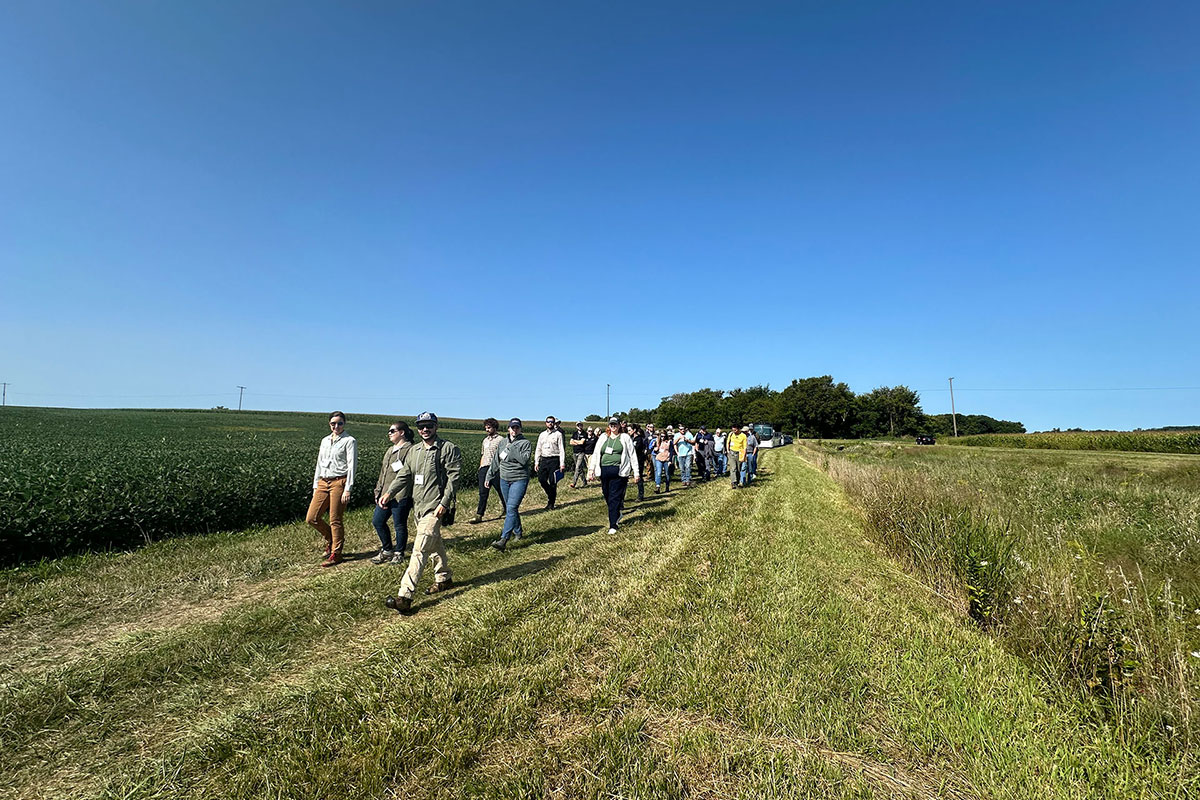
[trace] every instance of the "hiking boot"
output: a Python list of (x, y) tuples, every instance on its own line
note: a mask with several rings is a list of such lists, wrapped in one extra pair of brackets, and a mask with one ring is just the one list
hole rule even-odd
[(407, 563), (408, 558), (404, 552), (396, 550), (390, 559), (390, 563), (394, 565), (402, 565)]
[(385, 599), (385, 605), (401, 614), (407, 615), (413, 613), (411, 606), (411, 599), (401, 596), (390, 596)]
[(491, 543), (491, 547), (500, 552), (504, 552), (506, 548), (506, 541), (502, 539)]
[(472, 525), (481, 523), (483, 521), (483, 517), (480, 515), (476, 515), (467, 523)]
[(431, 595), (452, 589), (454, 585), (452, 580), (448, 580), (444, 582), (436, 582), (429, 587), (424, 594)]
[(394, 556), (394, 551), (385, 549), (381, 549), (378, 554), (371, 559), (371, 563), (378, 565), (390, 561)]

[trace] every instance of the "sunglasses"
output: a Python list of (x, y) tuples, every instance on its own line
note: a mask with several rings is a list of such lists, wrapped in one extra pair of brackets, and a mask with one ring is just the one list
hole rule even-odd
[(400, 430), (393, 428), (389, 428), (388, 433), (389, 434), (393, 434), (400, 433)]
[(423, 423), (417, 425), (418, 430), (427, 430), (434, 429), (437, 425), (430, 423)]

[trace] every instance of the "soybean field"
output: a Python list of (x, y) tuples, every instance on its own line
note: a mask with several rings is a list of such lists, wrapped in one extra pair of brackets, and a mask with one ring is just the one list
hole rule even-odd
[[(3, 408), (6, 435), (0, 441), (0, 545), (3, 562), (12, 563), (79, 552), (136, 546), (167, 537), (277, 523), (302, 517), (306, 511), (319, 441), (328, 433), (327, 414), (269, 412), (39, 409)], [(352, 415), (346, 429), (358, 442), (358, 473), (351, 500), (352, 505), (368, 504), (385, 447), (389, 417), (356, 418)], [(445, 430), (442, 434), (462, 447), (466, 481), (473, 482), (481, 435)]]
[(959, 446), (1021, 448), (1032, 449), (1148, 452), (1188, 454), (1200, 454), (1200, 430), (1187, 431), (1144, 431), (1122, 432), (1103, 431), (1083, 432), (1054, 432), (1023, 434), (982, 434), (953, 438), (947, 437), (942, 440), (945, 444)]

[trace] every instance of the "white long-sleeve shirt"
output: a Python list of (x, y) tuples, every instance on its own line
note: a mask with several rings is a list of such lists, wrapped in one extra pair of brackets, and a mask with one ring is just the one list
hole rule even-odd
[(319, 479), (324, 478), (328, 479), (345, 476), (347, 480), (344, 491), (349, 491), (354, 484), (356, 467), (356, 442), (353, 436), (342, 434), (335, 440), (331, 433), (322, 440), (313, 479), (313, 489), (317, 488)]
[(566, 458), (563, 434), (557, 430), (547, 430), (540, 432), (535, 449), (535, 469), (537, 469), (542, 458), (560, 458), (559, 467), (564, 467), (566, 463)]

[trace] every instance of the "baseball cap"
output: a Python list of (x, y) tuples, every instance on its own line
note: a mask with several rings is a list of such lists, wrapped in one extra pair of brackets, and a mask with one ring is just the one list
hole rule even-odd
[(620, 423), (619, 418), (614, 416), (609, 419), (608, 424), (613, 425), (619, 425)]
[(508, 428), (522, 428), (522, 421), (518, 418), (511, 418), (508, 424)]
[(437, 416), (431, 412), (424, 412), (417, 416), (416, 421), (417, 425), (427, 422), (431, 422), (436, 425), (438, 422)]

